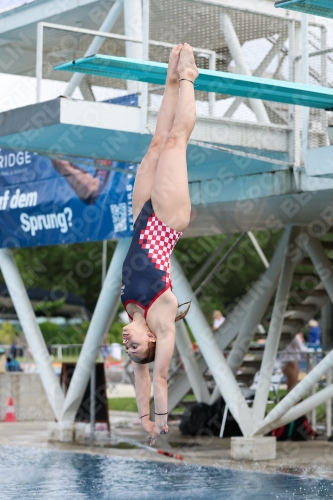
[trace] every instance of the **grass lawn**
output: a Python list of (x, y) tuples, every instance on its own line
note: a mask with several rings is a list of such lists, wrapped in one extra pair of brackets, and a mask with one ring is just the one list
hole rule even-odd
[(108, 399), (108, 406), (110, 410), (121, 411), (136, 412), (138, 411), (136, 402), (135, 398), (127, 397), (129, 398), (112, 398)]
[[(137, 406), (135, 398), (128, 397), (130, 398), (114, 398), (108, 399), (108, 406), (110, 410), (120, 411), (137, 412)], [(316, 411), (317, 417), (317, 422), (321, 422), (325, 421), (326, 408), (324, 403), (318, 407)], [(277, 405), (273, 404), (268, 404), (266, 408), (267, 414)], [(174, 409), (175, 414), (176, 413), (182, 414), (184, 410), (184, 407), (178, 407)], [(192, 395), (187, 395), (184, 399), (195, 402), (195, 397)], [(286, 390), (279, 390), (279, 399), (286, 394)], [(270, 395), (272, 399), (273, 394), (271, 393)]]
[[(58, 359), (57, 356), (54, 356), (53, 358), (53, 362), (75, 362), (75, 364), (78, 360), (79, 355), (74, 355), (70, 356), (63, 356), (62, 359)], [(34, 361), (33, 359), (28, 357), (26, 358), (21, 357), (17, 357), (18, 362), (21, 363), (27, 362), (28, 363), (34, 363)]]
[[(128, 397), (126, 398), (112, 398), (108, 399), (108, 406), (110, 410), (121, 411), (137, 412), (138, 411), (137, 407), (136, 400), (135, 398)], [(193, 395), (187, 395), (184, 399), (189, 400), (195, 402), (195, 396)], [(179, 410), (183, 411), (183, 408)]]

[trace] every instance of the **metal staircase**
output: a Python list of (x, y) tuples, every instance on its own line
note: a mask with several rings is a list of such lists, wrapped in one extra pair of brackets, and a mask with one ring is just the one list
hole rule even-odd
[[(289, 344), (296, 334), (304, 328), (310, 319), (316, 315), (329, 300), (327, 293), (320, 279), (308, 254), (304, 253), (295, 269), (282, 331), (279, 347), (279, 351), (283, 350), (285, 346)], [(180, 363), (172, 373), (170, 373), (168, 381), (169, 395), (169, 412), (174, 416), (178, 417), (187, 406), (193, 403), (194, 397), (190, 400), (185, 397), (193, 394), (184, 369)], [(236, 378), (239, 383), (244, 383), (251, 385), (255, 373), (260, 370), (262, 354), (254, 345), (245, 357)], [(207, 383), (207, 387), (211, 391), (215, 384), (207, 369), (207, 365), (201, 354), (197, 352), (196, 359)], [(332, 255), (333, 245), (332, 231), (328, 231), (322, 238), (321, 243), (328, 258)], [(274, 300), (274, 296), (262, 321), (262, 325), (268, 330)], [(216, 333), (223, 338), (223, 325)], [(261, 334), (256, 334), (255, 339), (264, 338)], [(226, 354), (231, 344), (225, 348)]]

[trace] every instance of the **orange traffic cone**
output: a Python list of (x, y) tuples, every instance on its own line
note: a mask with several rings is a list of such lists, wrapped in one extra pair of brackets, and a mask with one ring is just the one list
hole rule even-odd
[(9, 397), (8, 401), (6, 414), (4, 419), (3, 422), (17, 422), (14, 406), (13, 399), (12, 397)]

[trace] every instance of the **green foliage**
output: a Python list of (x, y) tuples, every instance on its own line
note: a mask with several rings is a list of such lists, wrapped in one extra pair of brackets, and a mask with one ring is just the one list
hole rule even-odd
[(109, 332), (107, 338), (108, 343), (118, 343), (122, 344), (122, 331), (125, 324), (120, 322), (114, 322), (111, 327)]
[(14, 327), (11, 323), (7, 322), (3, 322), (0, 327), (0, 344), (10, 345), (14, 343), (16, 340), (16, 331)]
[[(89, 327), (90, 322), (84, 322), (78, 325), (58, 325), (49, 321), (40, 324), (40, 328), (46, 343), (49, 344), (82, 344)], [(124, 324), (119, 322), (112, 323), (112, 325), (106, 339), (106, 343), (122, 343), (122, 331)]]
[[(200, 305), (208, 321), (212, 324), (212, 314), (215, 309), (220, 309), (226, 317), (229, 311), (233, 308), (239, 298), (243, 296), (251, 286), (266, 269), (248, 237), (246, 236), (229, 256), (219, 269), (213, 273), (212, 278), (198, 295)], [(175, 253), (189, 281), (193, 278), (202, 267), (210, 256), (227, 236), (225, 235), (210, 237), (203, 237), (187, 239), (180, 239), (175, 249)], [(254, 232), (260, 245), (268, 260), (270, 260), (281, 236), (281, 231)], [(194, 290), (199, 286), (203, 279), (214, 267), (236, 240), (240, 234), (236, 234), (217, 257), (194, 286)]]
[[(32, 248), (25, 248), (14, 250), (15, 259), (26, 287), (31, 288), (38, 288), (52, 291), (50, 295), (56, 299), (64, 297), (66, 299), (68, 293), (74, 294), (86, 300), (87, 308), (93, 312), (101, 287), (102, 259), (102, 242), (92, 242), (79, 244)], [(110, 262), (116, 242), (108, 242), (108, 262)]]
[(84, 340), (85, 334), (85, 329), (86, 323), (83, 327), (75, 325), (68, 325), (64, 326), (55, 324), (50, 322), (45, 322), (40, 324), (41, 331), (45, 340), (46, 344), (50, 345), (53, 344), (82, 344)]
[(35, 312), (42, 312), (45, 316), (49, 318), (51, 317), (64, 306), (65, 302), (65, 298), (64, 297), (54, 301), (44, 301), (37, 304), (36, 304), (34, 308)]
[[(88, 309), (93, 312), (101, 287), (102, 242), (89, 243), (61, 246), (34, 248), (27, 248), (15, 250), (15, 258), (24, 281), (27, 287), (50, 290), (54, 295), (55, 299), (66, 298), (68, 293), (72, 293), (86, 300)], [(215, 272), (211, 280), (203, 289), (198, 297), (201, 307), (209, 322), (212, 323), (212, 313), (214, 309), (221, 309), (226, 316), (239, 298), (245, 294), (247, 290), (265, 269), (249, 238), (246, 236), (239, 245), (226, 260), (219, 270)], [(189, 238), (182, 238), (176, 246), (175, 253), (181, 264), (188, 279), (191, 280), (202, 267), (214, 250), (219, 246), (226, 235), (218, 235), (209, 237)], [(280, 237), (281, 231), (272, 231), (254, 232), (268, 260), (271, 259)], [(116, 322), (112, 327), (108, 337), (110, 341), (121, 341), (121, 324)], [(207, 270), (204, 276), (208, 273), (237, 239), (237, 233)], [(108, 262), (110, 262), (116, 242), (108, 242)], [(202, 278), (194, 285), (194, 289), (201, 283)]]

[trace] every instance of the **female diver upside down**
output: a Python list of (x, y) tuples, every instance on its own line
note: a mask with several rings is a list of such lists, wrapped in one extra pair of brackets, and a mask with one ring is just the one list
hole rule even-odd
[[(158, 435), (168, 432), (167, 417), (168, 404), (167, 397), (167, 375), (174, 349), (175, 337), (175, 321), (184, 317), (187, 312), (177, 317), (178, 302), (172, 291), (170, 272), (170, 255), (176, 243), (189, 222), (191, 209), (188, 187), (186, 156), (187, 144), (195, 124), (196, 114), (193, 82), (197, 78), (198, 73), (191, 46), (185, 43), (173, 48), (170, 55), (165, 90), (156, 125), (156, 130), (149, 148), (138, 170), (135, 182), (133, 196), (134, 235), (123, 265), (121, 299), (132, 322), (123, 329), (123, 339), (128, 355), (132, 361), (135, 378), (135, 389), (139, 415), (144, 428), (151, 435), (151, 444), (154, 444)], [(150, 421), (149, 406), (151, 382), (147, 363), (154, 361), (153, 380), (155, 411), (155, 422)]]

